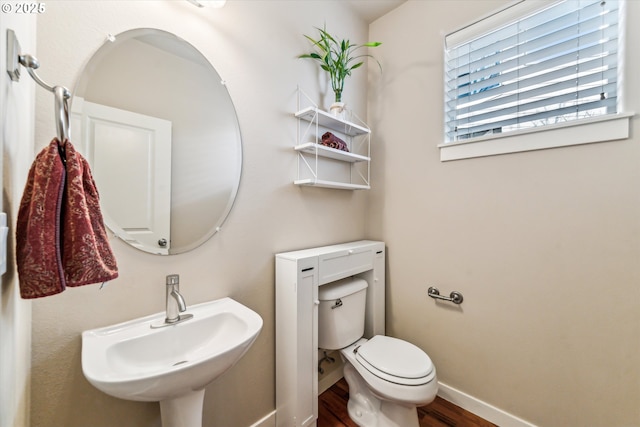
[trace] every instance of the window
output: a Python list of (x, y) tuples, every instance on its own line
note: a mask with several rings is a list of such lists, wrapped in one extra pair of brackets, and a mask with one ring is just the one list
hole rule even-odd
[[(445, 37), (445, 142), (440, 148), (461, 143), (495, 139), (499, 136), (516, 135), (558, 127), (562, 124), (594, 123), (593, 118), (618, 118), (619, 74), (618, 64), (619, 44), (619, 4), (623, 0), (569, 0), (552, 3), (523, 1)], [(504, 148), (496, 153), (525, 150)], [(548, 148), (544, 146), (529, 149)]]

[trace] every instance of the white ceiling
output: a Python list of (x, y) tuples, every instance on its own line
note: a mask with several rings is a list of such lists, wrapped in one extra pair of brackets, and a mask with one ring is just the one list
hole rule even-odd
[(406, 1), (407, 0), (348, 0), (347, 3), (349, 3), (359, 15), (363, 17), (367, 23), (370, 23), (382, 16)]

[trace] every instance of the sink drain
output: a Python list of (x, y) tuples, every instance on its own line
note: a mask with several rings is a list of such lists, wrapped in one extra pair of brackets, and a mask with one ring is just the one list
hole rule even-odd
[(172, 365), (173, 366), (181, 365), (182, 364), (187, 363), (187, 360), (185, 360), (177, 362)]

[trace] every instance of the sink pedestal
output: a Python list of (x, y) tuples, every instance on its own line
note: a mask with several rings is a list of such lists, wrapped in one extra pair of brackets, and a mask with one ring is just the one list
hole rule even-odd
[(173, 398), (160, 401), (162, 427), (202, 427), (203, 406), (205, 390), (191, 392), (187, 394)]

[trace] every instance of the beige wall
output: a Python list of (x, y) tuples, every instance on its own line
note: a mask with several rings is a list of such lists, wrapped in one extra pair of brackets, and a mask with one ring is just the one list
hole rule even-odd
[[(221, 234), (191, 253), (167, 258), (144, 254), (113, 241), (122, 276), (100, 292), (94, 284), (33, 302), (32, 426), (159, 426), (158, 405), (128, 402), (106, 396), (85, 382), (80, 367), (80, 331), (162, 310), (164, 275), (181, 273), (184, 295), (191, 304), (229, 295), (259, 312), (266, 322), (261, 336), (240, 364), (207, 389), (205, 425), (247, 426), (271, 411), (274, 403), (273, 252), (369, 237), (388, 242), (388, 333), (411, 340), (431, 354), (442, 382), (540, 426), (640, 426), (640, 288), (640, 193), (637, 188), (640, 177), (637, 119), (632, 121), (632, 140), (445, 163), (439, 163), (436, 145), (442, 141), (442, 35), (503, 5), (503, 1), (410, 1), (373, 24), (369, 30), (338, 2), (230, 1), (222, 10), (198, 10), (184, 2), (47, 2), (47, 12), (38, 18), (38, 54), (44, 80), (72, 87), (84, 63), (108, 34), (145, 26), (172, 31), (202, 51), (226, 80), (238, 112), (244, 144), (244, 170), (238, 200)], [(314, 94), (324, 87), (313, 66), (294, 58), (308, 47), (300, 35), (325, 22), (335, 31), (358, 40), (368, 38), (385, 42), (375, 53), (385, 68), (380, 80), (372, 71), (369, 93), (369, 121), (373, 128), (372, 191), (365, 193), (297, 188), (290, 184), (295, 172), (294, 137), (295, 84)], [(54, 133), (51, 95), (38, 89), (36, 143), (38, 150)], [(459, 308), (437, 304), (425, 295), (428, 285), (464, 293), (465, 301)], [(355, 76), (345, 96), (357, 112), (366, 112), (364, 79)], [(636, 79), (627, 79), (627, 110), (640, 110), (640, 86)], [(640, 74), (639, 57), (627, 57), (627, 76)], [(630, 23), (640, 19), (640, 2), (629, 2)], [(627, 38), (638, 41), (640, 28), (631, 27)]]
[[(369, 38), (385, 41), (376, 53), (385, 69), (381, 80), (373, 78), (369, 93), (369, 122), (374, 124), (373, 159), (369, 237), (385, 240), (388, 246), (388, 333), (413, 341), (428, 352), (437, 367), (441, 382), (542, 427), (563, 426), (619, 427), (640, 426), (640, 170), (640, 124), (633, 118), (630, 140), (442, 163), (436, 146), (443, 141), (443, 70), (442, 57), (443, 35), (497, 9), (505, 1), (409, 1), (371, 25)], [(640, 38), (640, 28), (636, 24), (627, 29), (631, 50), (626, 58), (626, 110), (640, 112), (640, 61), (635, 44)], [(465, 295), (463, 305), (437, 304), (425, 294), (429, 285), (437, 286), (444, 294), (456, 289)], [(629, 1), (629, 23), (640, 21), (640, 2)]]
[(34, 52), (36, 44), (36, 23), (25, 14), (1, 13), (0, 18), (0, 45), (2, 54), (0, 58), (0, 91), (0, 151), (0, 170), (2, 193), (0, 197), (1, 211), (6, 213), (9, 227), (7, 272), (1, 277), (0, 296), (0, 427), (21, 427), (29, 425), (29, 406), (31, 322), (31, 303), (20, 298), (17, 286), (17, 276), (13, 259), (15, 243), (13, 231), (21, 196), (33, 153), (35, 97), (34, 98), (35, 85), (23, 68), (20, 82), (11, 82), (6, 71), (6, 56), (5, 52), (7, 29), (14, 30), (24, 52)]
[[(38, 17), (38, 52), (43, 80), (72, 88), (83, 65), (108, 35), (139, 27), (153, 27), (172, 32), (201, 50), (225, 80), (238, 113), (243, 140), (243, 173), (237, 201), (221, 233), (191, 253), (163, 258), (139, 252), (113, 240), (121, 276), (101, 291), (94, 285), (68, 290), (61, 294), (33, 302), (32, 426), (37, 427), (62, 426), (68, 427), (159, 426), (159, 409), (156, 403), (137, 403), (111, 398), (92, 387), (84, 378), (81, 369), (81, 331), (164, 310), (164, 275), (178, 272), (181, 276), (181, 289), (189, 305), (229, 295), (258, 312), (264, 319), (263, 330), (253, 347), (236, 366), (206, 390), (204, 426), (248, 426), (274, 410), (274, 254), (282, 251), (365, 238), (365, 192), (299, 188), (292, 184), (296, 172), (295, 135), (296, 84), (315, 96), (326, 90), (314, 64), (295, 59), (310, 47), (302, 35), (327, 22), (328, 29), (357, 41), (367, 38), (367, 26), (340, 2), (246, 1), (232, 0), (222, 9), (197, 9), (185, 1), (48, 1), (46, 13)], [(49, 141), (55, 132), (51, 95), (41, 90), (37, 93), (36, 138), (38, 149)], [(345, 97), (353, 109), (365, 116), (366, 70), (359, 70), (350, 81)]]

